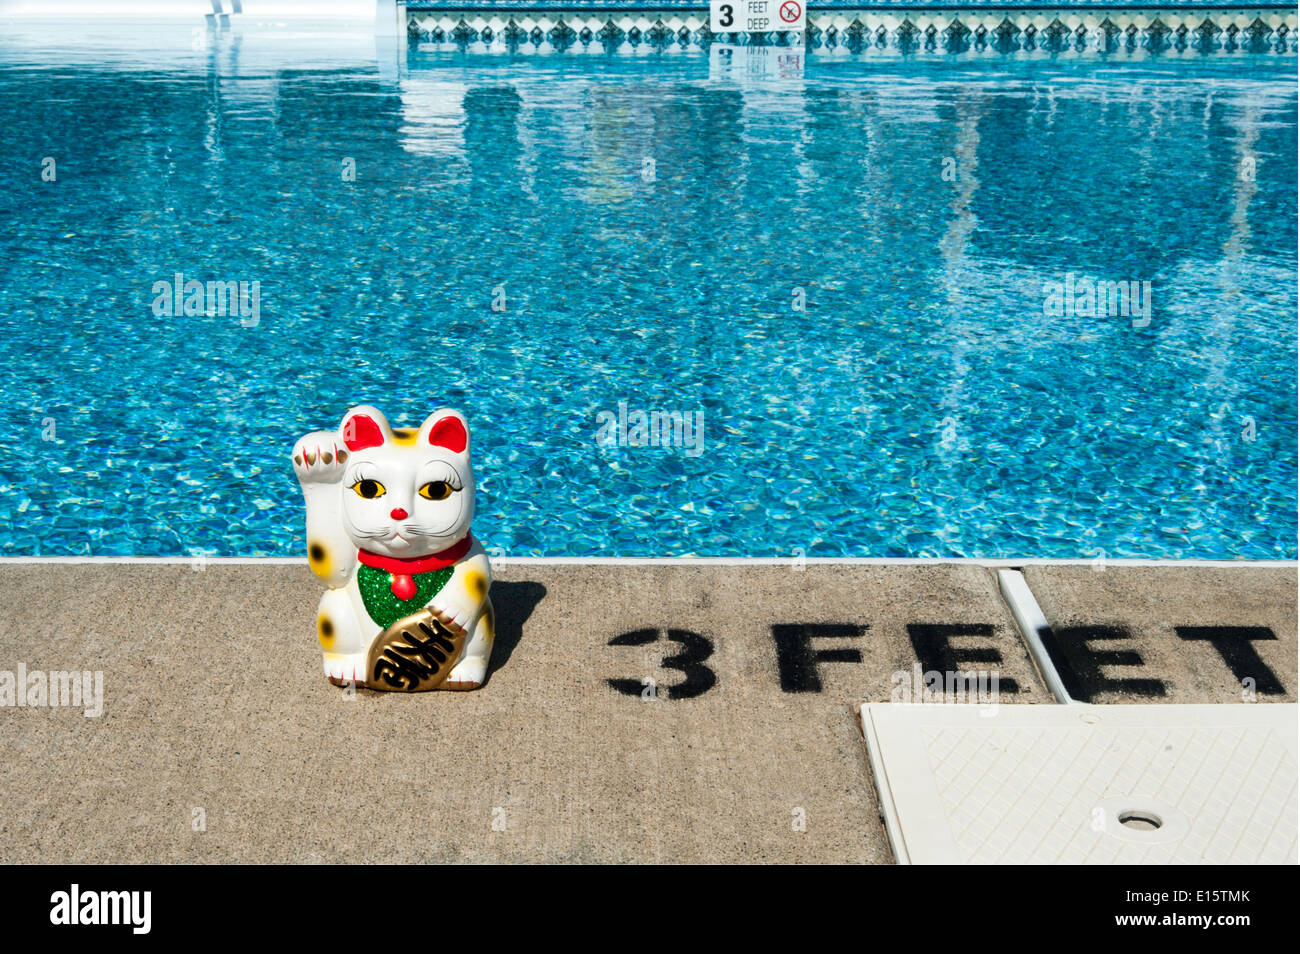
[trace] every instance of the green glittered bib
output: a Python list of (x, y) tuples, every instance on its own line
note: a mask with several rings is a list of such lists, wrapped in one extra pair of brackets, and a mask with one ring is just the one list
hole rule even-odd
[(416, 594), (408, 600), (399, 599), (392, 591), (392, 574), (387, 570), (358, 563), (357, 569), (358, 585), (366, 611), (372, 620), (384, 630), (396, 621), (419, 611), (440, 591), (453, 574), (454, 566), (412, 575), (412, 579), (416, 586)]

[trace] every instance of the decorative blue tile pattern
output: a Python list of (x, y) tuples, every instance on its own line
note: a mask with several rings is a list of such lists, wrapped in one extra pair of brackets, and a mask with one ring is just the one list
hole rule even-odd
[[(1078, 10), (1063, 6), (1015, 9), (915, 9), (907, 11), (854, 3), (849, 9), (810, 9), (805, 44), (809, 49), (848, 49), (943, 50), (947, 52), (1140, 48), (1154, 52), (1189, 49), (1204, 53), (1241, 51), (1283, 53), (1296, 51), (1296, 14), (1243, 6), (1214, 10), (1134, 9)], [(462, 7), (446, 11), (410, 11), (407, 30), (413, 39), (442, 43), (491, 45), (501, 41), (511, 48), (527, 45), (564, 50), (576, 44), (586, 47), (594, 43), (610, 49), (630, 48), (706, 47), (719, 39), (738, 44), (786, 46), (799, 41), (793, 33), (778, 32), (755, 34), (733, 33), (720, 37), (710, 33), (707, 11), (674, 9), (662, 2), (646, 5), (646, 9), (467, 10)]]
[[(1057, 0), (1047, 3), (1024, 0), (821, 0), (809, 6), (809, 15), (814, 16), (820, 11), (869, 10), (1011, 10), (1082, 9), (1101, 11), (1148, 9), (1205, 10), (1295, 10), (1297, 4), (1291, 0), (1266, 0), (1249, 4), (1225, 2), (1221, 0), (1150, 0), (1146, 2), (1131, 2), (1108, 0)], [(569, 11), (607, 11), (630, 12), (671, 10), (682, 11), (708, 11), (708, 0), (411, 0), (406, 4), (409, 12), (432, 11), (480, 11), (545, 12), (553, 15)]]

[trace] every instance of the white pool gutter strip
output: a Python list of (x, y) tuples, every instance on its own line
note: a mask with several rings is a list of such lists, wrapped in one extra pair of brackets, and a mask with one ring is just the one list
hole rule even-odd
[[(492, 565), (581, 566), (724, 566), (744, 567), (767, 566), (783, 567), (818, 566), (911, 566), (972, 565), (995, 569), (1013, 569), (1028, 566), (1150, 567), (1263, 568), (1300, 568), (1300, 562), (1292, 560), (1205, 560), (1117, 558), (1100, 561), (1095, 558), (1020, 558), (998, 559), (934, 557), (911, 558), (799, 557), (562, 557), (500, 556), (488, 552)], [(307, 565), (306, 557), (224, 557), (195, 554), (190, 556), (0, 556), (0, 564), (130, 564), (189, 565), (198, 560), (216, 565)]]
[(1058, 703), (1075, 704), (1053, 664), (1040, 635), (1044, 630), (1050, 631), (1050, 626), (1025, 579), (1023, 573), (1016, 569), (997, 569), (997, 578), (1000, 591), (1016, 621), (1023, 639), (1044, 682)]

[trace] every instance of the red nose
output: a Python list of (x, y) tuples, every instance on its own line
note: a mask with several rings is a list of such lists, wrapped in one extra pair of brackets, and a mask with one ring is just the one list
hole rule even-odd
[(395, 520), (405, 520), (409, 515), (403, 508), (397, 508), (392, 510), (390, 516)]

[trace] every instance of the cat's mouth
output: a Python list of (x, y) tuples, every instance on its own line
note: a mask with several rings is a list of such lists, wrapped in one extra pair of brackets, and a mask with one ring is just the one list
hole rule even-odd
[(405, 550), (411, 547), (411, 541), (403, 537), (399, 531), (394, 531), (384, 542), (389, 549), (396, 550)]

